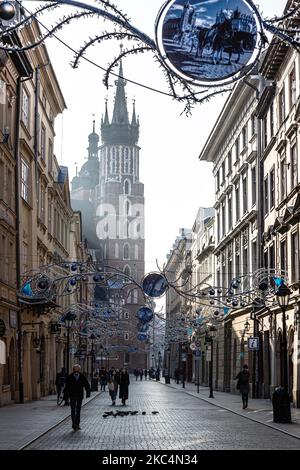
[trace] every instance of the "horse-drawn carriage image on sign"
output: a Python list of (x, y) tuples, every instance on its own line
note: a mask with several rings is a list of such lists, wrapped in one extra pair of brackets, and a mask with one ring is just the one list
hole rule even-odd
[(169, 0), (162, 9), (157, 21), (157, 40), (161, 54), (176, 74), (196, 83), (207, 85), (209, 83), (215, 85), (220, 82), (230, 82), (254, 64), (260, 52), (260, 34), (261, 28), (258, 15), (252, 2), (248, 0)]

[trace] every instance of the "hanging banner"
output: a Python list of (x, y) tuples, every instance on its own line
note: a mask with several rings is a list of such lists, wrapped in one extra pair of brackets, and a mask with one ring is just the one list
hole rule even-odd
[(161, 10), (156, 21), (156, 41), (161, 58), (167, 67), (179, 77), (195, 85), (206, 86), (224, 86), (242, 78), (249, 73), (257, 61), (262, 47), (260, 37), (262, 30), (261, 18), (255, 5), (249, 0), (168, 0)]

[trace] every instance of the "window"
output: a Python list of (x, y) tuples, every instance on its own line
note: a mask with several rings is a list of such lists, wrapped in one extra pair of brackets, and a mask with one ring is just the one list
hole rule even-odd
[(286, 240), (285, 240), (281, 242), (280, 247), (280, 267), (283, 271), (287, 270), (288, 265), (287, 264), (287, 244)]
[(233, 221), (232, 214), (232, 195), (229, 195), (228, 200), (228, 229), (231, 230)]
[(126, 174), (130, 174), (130, 161), (129, 150), (130, 149), (126, 148), (124, 150), (124, 173)]
[(243, 213), (244, 215), (247, 211), (248, 209), (247, 192), (248, 194), (247, 187), (247, 176), (246, 174), (243, 178)]
[(48, 233), (51, 234), (52, 234), (52, 200), (49, 196), (48, 201)]
[(226, 232), (226, 215), (225, 206), (225, 202), (223, 202), (222, 205), (222, 236), (224, 236)]
[(247, 128), (245, 125), (242, 131), (242, 142), (243, 150), (247, 145)]
[(294, 144), (291, 148), (291, 187), (292, 189), (296, 187), (298, 183), (298, 153), (297, 144)]
[(231, 150), (228, 154), (228, 172), (229, 174), (232, 170), (232, 152)]
[(124, 193), (127, 195), (131, 194), (130, 193), (130, 184), (128, 180), (126, 180), (124, 184)]
[(284, 87), (279, 94), (279, 101), (278, 105), (279, 111), (279, 125), (281, 126), (284, 121), (286, 116), (285, 103), (285, 92)]
[(244, 275), (249, 274), (249, 269), (248, 252), (248, 248), (244, 248), (243, 257), (243, 261), (244, 269), (243, 271)]
[(52, 173), (53, 167), (53, 144), (51, 139), (49, 139), (48, 142), (48, 169), (49, 173)]
[(270, 173), (270, 211), (275, 205), (275, 168), (273, 167)]
[(274, 244), (270, 245), (269, 250), (269, 266), (271, 270), (274, 269), (275, 269), (275, 256), (274, 245), (272, 245)]
[(251, 136), (253, 136), (256, 132), (256, 118), (255, 114), (252, 114), (251, 119)]
[(129, 259), (129, 245), (127, 244), (125, 244), (123, 248), (123, 259), (127, 259), (125, 260)]
[(131, 276), (131, 271), (129, 266), (126, 266), (124, 269), (124, 274), (127, 276)]
[(39, 203), (39, 218), (40, 220), (44, 225), (45, 221), (45, 194), (46, 190), (44, 184), (40, 184), (39, 193), (39, 197), (38, 201)]
[(267, 147), (268, 143), (268, 127), (267, 116), (265, 116), (262, 121), (262, 144), (264, 150)]
[(119, 257), (119, 247), (118, 243), (115, 243), (115, 258), (118, 259)]
[(135, 245), (135, 259), (138, 260), (139, 258), (139, 246), (137, 245)]
[(267, 215), (269, 211), (269, 184), (268, 175), (264, 180), (264, 215)]
[(112, 174), (116, 174), (117, 172), (117, 149), (114, 147), (113, 147), (111, 152), (110, 167), (110, 173)]
[(7, 173), (6, 190), (6, 200), (9, 207), (11, 206), (12, 201), (13, 183), (12, 171), (8, 168), (7, 169)]
[(21, 160), (21, 196), (25, 201), (29, 203), (30, 201), (30, 168), (26, 161), (22, 159)]
[(257, 243), (255, 240), (252, 244), (252, 272), (256, 271), (258, 266), (257, 265)]
[(124, 335), (124, 340), (127, 341), (129, 340), (129, 333), (125, 332)]
[(236, 206), (236, 221), (237, 223), (240, 219), (240, 193), (239, 195), (240, 191), (239, 185), (237, 185), (235, 190)]
[(239, 277), (240, 273), (240, 255), (237, 253), (235, 257), (235, 277)]
[(219, 243), (220, 239), (220, 214), (218, 211), (217, 216), (217, 240)]
[(44, 125), (42, 123), (41, 130), (41, 157), (45, 162), (46, 156), (46, 130)]
[(299, 280), (299, 236), (298, 232), (296, 232), (292, 234), (291, 239), (292, 250), (291, 254), (292, 258), (292, 282), (298, 282)]
[(292, 71), (289, 76), (289, 87), (290, 103), (290, 107), (292, 107), (296, 102), (296, 73), (295, 66), (294, 66)]
[(217, 191), (219, 191), (220, 187), (220, 179), (219, 170), (216, 174), (216, 179)]
[(29, 117), (30, 103), (30, 99), (28, 94), (26, 90), (24, 89), (23, 88), (22, 97), (22, 120), (24, 124), (28, 129), (29, 127)]
[(287, 195), (287, 170), (286, 157), (285, 154), (281, 160), (280, 165), (281, 182), (280, 186), (281, 190), (281, 199), (285, 199)]
[(236, 157), (236, 161), (238, 161), (240, 154), (240, 148), (239, 141), (239, 137), (238, 137), (235, 143)]
[(222, 166), (222, 183), (226, 182), (225, 181), (226, 170), (225, 169), (225, 161), (223, 161)]
[(256, 167), (253, 167), (251, 171), (252, 189), (252, 204), (253, 206), (256, 202), (256, 189), (257, 191), (256, 184)]
[(270, 136), (271, 138), (274, 137), (275, 132), (275, 128), (274, 113), (274, 103), (273, 101), (270, 107)]

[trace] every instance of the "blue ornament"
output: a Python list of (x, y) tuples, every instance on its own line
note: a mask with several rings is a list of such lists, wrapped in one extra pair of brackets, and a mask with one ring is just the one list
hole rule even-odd
[(75, 278), (74, 278), (69, 281), (70, 283), (70, 285), (75, 286), (77, 282)]
[(140, 341), (147, 341), (148, 337), (149, 336), (145, 333), (140, 332), (139, 334), (138, 332), (137, 339)]
[(77, 264), (72, 264), (71, 266), (71, 270), (74, 271), (78, 270), (77, 269)]
[(22, 293), (29, 297), (33, 297), (33, 292), (31, 286), (31, 281), (29, 281), (22, 287), (21, 291)]
[(167, 290), (168, 284), (164, 276), (159, 273), (149, 273), (143, 280), (142, 284), (142, 288), (145, 294), (150, 297), (154, 298), (158, 298), (165, 294), (166, 290)]
[(138, 310), (137, 315), (137, 316), (141, 322), (145, 323), (150, 322), (153, 318), (153, 312), (150, 308), (146, 307), (142, 307)]

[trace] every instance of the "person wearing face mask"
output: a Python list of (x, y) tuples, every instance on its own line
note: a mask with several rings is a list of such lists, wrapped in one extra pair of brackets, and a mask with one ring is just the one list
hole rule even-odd
[(79, 425), (80, 425), (80, 415), (82, 403), (84, 395), (84, 388), (86, 391), (86, 398), (90, 397), (90, 387), (89, 383), (85, 377), (80, 371), (81, 367), (77, 363), (73, 367), (73, 373), (68, 376), (66, 381), (65, 394), (65, 399), (68, 398), (70, 399), (71, 412), (72, 424), (72, 428), (75, 430), (81, 429)]

